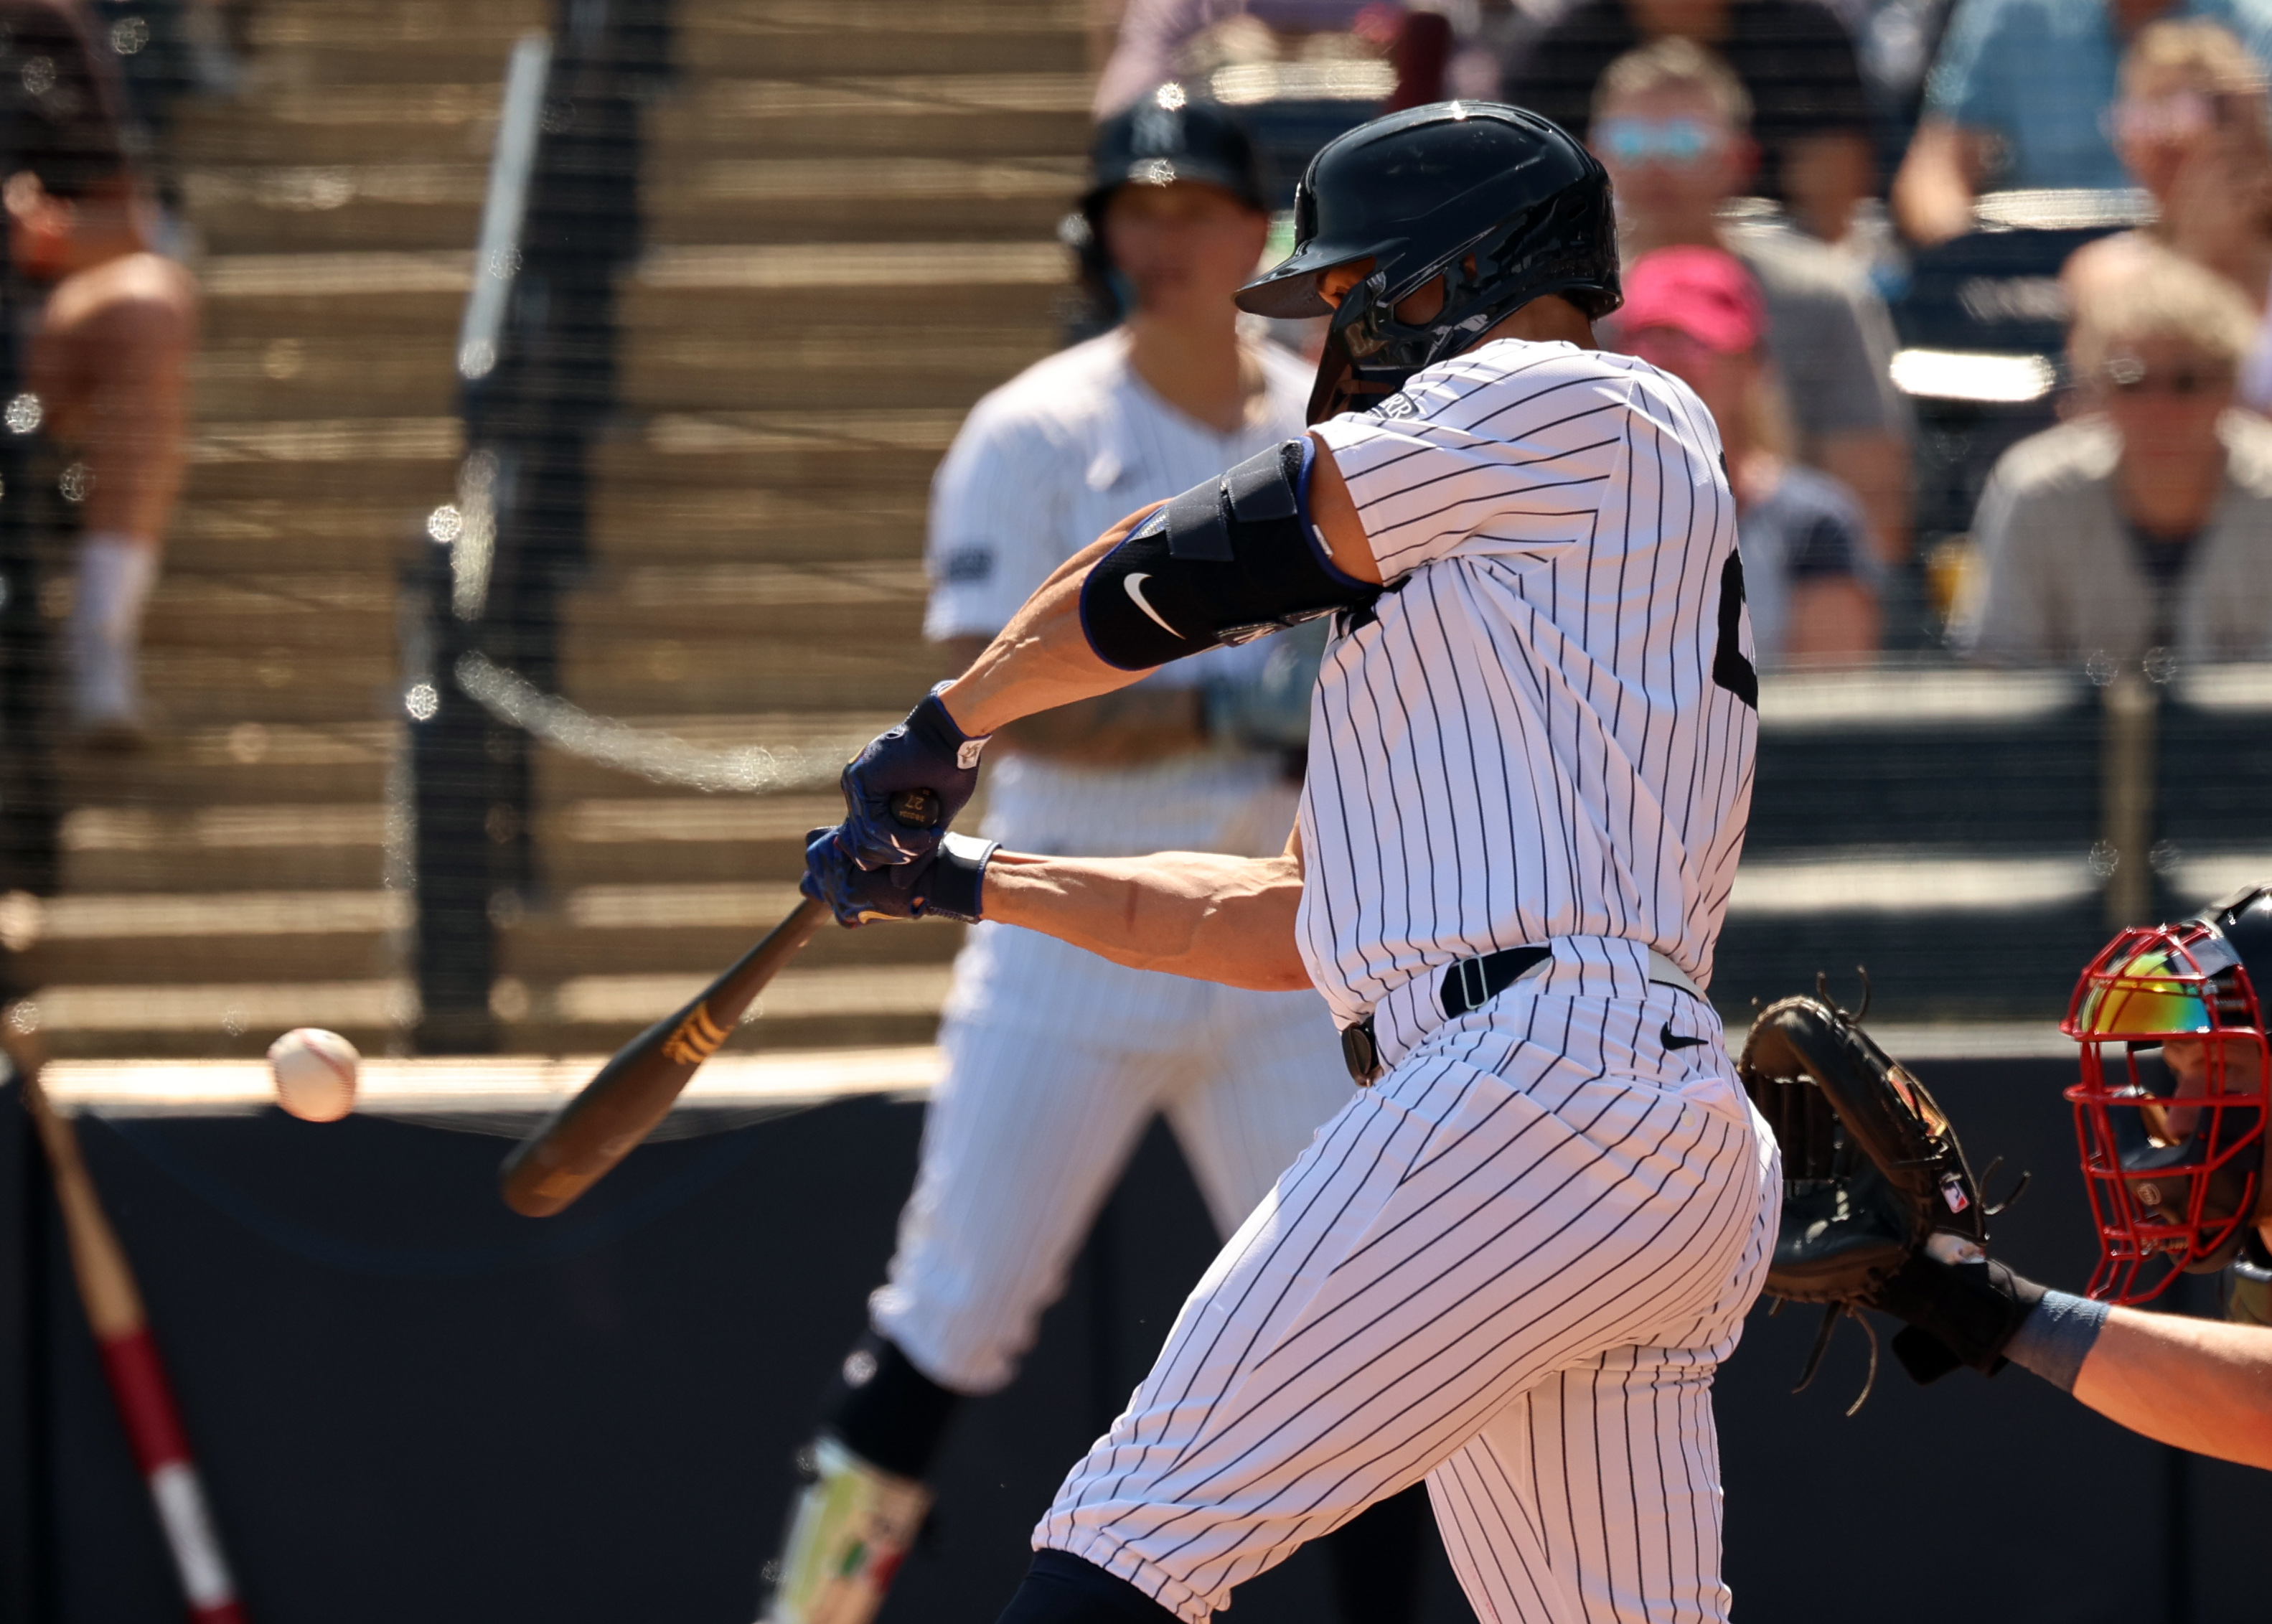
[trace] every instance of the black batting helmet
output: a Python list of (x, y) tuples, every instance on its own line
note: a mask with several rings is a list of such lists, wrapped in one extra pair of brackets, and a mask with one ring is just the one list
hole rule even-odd
[[(1394, 392), (1416, 371), (1459, 352), (1512, 311), (1546, 294), (1562, 295), (1591, 318), (1607, 315), (1621, 303), (1617, 237), (1608, 176), (1582, 145), (1549, 120), (1511, 105), (1451, 101), (1386, 115), (1330, 141), (1312, 161), (1296, 194), (1296, 250), (1289, 258), (1242, 289), (1237, 301), (1248, 311), (1279, 318), (1334, 315), (1310, 408), (1311, 422)], [(1446, 303), (1424, 326), (1398, 322), (1393, 308), (1442, 274)], [(1318, 291), (1323, 272), (1370, 258), (1372, 272), (1334, 308)]]

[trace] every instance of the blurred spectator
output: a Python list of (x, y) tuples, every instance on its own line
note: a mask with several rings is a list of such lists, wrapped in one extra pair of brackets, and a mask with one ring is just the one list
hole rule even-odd
[(1738, 544), (1760, 664), (1869, 656), (1879, 646), (1879, 612), (1865, 521), (1851, 493), (1835, 481), (1790, 460), (1790, 421), (1773, 366), (1761, 346), (1767, 313), (1759, 288), (1739, 261), (1716, 248), (1673, 247), (1644, 256), (1627, 271), (1626, 303), (1603, 328), (1607, 342), (1683, 379), (1693, 388), (1719, 426), (1726, 467), (1738, 507)]
[[(2230, 31), (2204, 20), (2153, 22), (2140, 32), (2122, 62), (2121, 97), (2110, 114), (2115, 145), (2127, 172), (2156, 201), (2157, 218), (2149, 227), (2096, 240), (2075, 252), (2063, 274), (2071, 304), (2079, 304), (2092, 289), (2133, 273), (2142, 256), (2172, 250), (2231, 280), (2263, 315), (2272, 287), (2272, 138), (2268, 138), (2264, 71)], [(2260, 323), (2258, 338), (2241, 375), (2240, 395), (2260, 409), (2272, 403), (2272, 328)]]
[(32, 341), (26, 386), (38, 400), (44, 434), (76, 460), (64, 477), (64, 496), (76, 502), (82, 538), (69, 633), (75, 722), (97, 739), (123, 740), (138, 734), (143, 721), (137, 664), (140, 625), (185, 461), (186, 367), (195, 330), (195, 288), (183, 268), (149, 251), (147, 200), (126, 162), (114, 63), (71, 0), (1, 0), (0, 151), (11, 258), (18, 273), (47, 293)]
[[(1128, 0), (1119, 19), (1117, 37), (1097, 85), (1091, 110), (1100, 121), (1125, 110), (1161, 82), (1191, 76), (1205, 64), (1196, 58), (1204, 36), (1218, 33), (1220, 49), (1237, 57), (1258, 56), (1265, 61), (1299, 53), (1304, 41), (1313, 36), (1350, 36), (1349, 43), (1371, 54), (1389, 55), (1406, 22), (1404, 0)], [(1444, 62), (1440, 51), (1433, 56), (1431, 88), (1440, 82)], [(1431, 98), (1416, 94), (1414, 103)]]
[(1974, 522), (1980, 572), (1951, 629), (1957, 647), (1983, 659), (2007, 662), (2136, 661), (2152, 648), (2171, 649), (2186, 662), (2272, 654), (2272, 423), (2231, 408), (2237, 369), (2254, 327), (2248, 303), (2228, 281), (2176, 255), (2157, 251), (2088, 292), (2072, 337), (2072, 360), (2089, 413), (2015, 445), (1997, 464)]
[(1928, 83), (1924, 112), (1892, 191), (1896, 218), (1913, 241), (1932, 245), (1971, 230), (1973, 199), (1982, 191), (1999, 189), (2120, 189), (2130, 183), (2106, 116), (2116, 100), (2118, 64), (2125, 42), (2163, 15), (2205, 17), (2226, 24), (2261, 60), (2272, 42), (2272, 0), (1960, 0)]
[(1827, 0), (1853, 36), (1861, 74), (1881, 113), (1903, 124), (1913, 118), (1952, 5), (1952, 0)]
[(1845, 236), (1857, 203), (1876, 191), (1871, 114), (1850, 35), (1822, 0), (1579, 0), (1555, 21), (1516, 32), (1504, 84), (1505, 98), (1584, 134), (1602, 76), (1612, 62), (1647, 41), (1689, 40), (1718, 52), (1747, 90), (1759, 145), (1753, 178), (1760, 194), (1784, 202), (1803, 228), (1827, 242)]
[(1864, 505), (1877, 558), (1896, 563), (1908, 554), (1912, 480), (1907, 405), (1887, 378), (1894, 335), (1883, 303), (1843, 258), (1811, 237), (1772, 219), (1731, 223), (1723, 208), (1741, 190), (1753, 163), (1747, 94), (1727, 65), (1702, 47), (1674, 38), (1618, 57), (1603, 74), (1593, 110), (1593, 146), (1613, 178), (1627, 263), (1663, 248), (1680, 245), (1724, 248), (1744, 261), (1760, 284), (1768, 311), (1767, 341), (1801, 431), (1796, 454), (1850, 488)]

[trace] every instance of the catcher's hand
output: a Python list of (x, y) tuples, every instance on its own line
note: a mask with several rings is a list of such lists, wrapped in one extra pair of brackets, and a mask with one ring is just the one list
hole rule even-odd
[[(1738, 1065), (1746, 1091), (1775, 1132), (1782, 1151), (1784, 1185), (1781, 1224), (1765, 1290), (1774, 1298), (1829, 1306), (1801, 1388), (1811, 1380), (1838, 1317), (1863, 1306), (1900, 1312), (1938, 1298), (1942, 1270), (1965, 1258), (1971, 1270), (1984, 1267), (1985, 1209), (1952, 1126), (1927, 1090), (1863, 1031), (1854, 1018), (1820, 998), (1794, 997), (1769, 1006), (1755, 1022)], [(1896, 1352), (1922, 1381), (1974, 1352), (1917, 1345), (1914, 1328), (1896, 1338)]]

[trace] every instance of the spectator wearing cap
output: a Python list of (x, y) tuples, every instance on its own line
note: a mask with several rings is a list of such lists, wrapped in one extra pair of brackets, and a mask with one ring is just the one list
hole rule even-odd
[(1970, 231), (1974, 200), (1983, 191), (2009, 189), (2122, 189), (2132, 183), (2108, 113), (2117, 103), (2119, 64), (2129, 42), (2158, 19), (2202, 18), (2223, 24), (2261, 61), (2272, 47), (2272, 0), (1960, 0), (1928, 80), (1924, 114), (1891, 190), (1895, 216), (1906, 233), (1918, 243), (1936, 244)]
[(1612, 176), (1626, 262), (1673, 245), (1725, 249), (1744, 261), (1761, 288), (1768, 314), (1766, 341), (1800, 431), (1794, 450), (1798, 460), (1827, 473), (1856, 494), (1868, 520), (1873, 550), (1880, 561), (1898, 562), (1908, 554), (1912, 479), (1908, 408), (1887, 375), (1895, 342), (1885, 305), (1845, 258), (1811, 237), (1772, 219), (1736, 222), (1725, 207), (1741, 190), (1753, 165), (1748, 94), (1731, 71), (1712, 53), (1685, 40), (1668, 39), (1620, 56), (1603, 74), (1594, 102), (1591, 146)]
[(1979, 659), (2002, 662), (2132, 662), (2161, 648), (2187, 663), (2272, 655), (2272, 423), (2232, 408), (2236, 372), (2254, 326), (2247, 301), (2224, 279), (2171, 253), (2158, 251), (2119, 278), (2088, 288), (2071, 340), (2071, 359), (2086, 412), (2012, 447), (1996, 465), (1973, 524), (1980, 565), (1951, 625), (1955, 647)]
[(1788, 417), (1773, 366), (1762, 346), (1766, 308), (1756, 283), (1738, 260), (1717, 248), (1667, 248), (1641, 258), (1626, 271), (1625, 304), (1604, 327), (1608, 343), (1681, 378), (1693, 388), (1717, 423), (1738, 516), (1738, 542), (1758, 660), (1762, 666), (1866, 658), (1879, 647), (1878, 566), (1870, 553), (1864, 519), (1851, 493), (1835, 480), (1790, 460)]
[(1578, 0), (1558, 18), (1515, 33), (1503, 86), (1504, 97), (1583, 135), (1596, 109), (1597, 86), (1612, 62), (1646, 43), (1681, 39), (1704, 47), (1723, 57), (1745, 90), (1757, 138), (1754, 179), (1760, 194), (1783, 202), (1802, 228), (1823, 241), (1838, 242), (1847, 235), (1856, 204), (1878, 190), (1871, 138), (1872, 117), (1850, 34), (1823, 0)]
[(14, 266), (31, 283), (49, 289), (33, 335), (26, 385), (41, 403), (44, 433), (78, 463), (78, 567), (67, 631), (75, 722), (94, 742), (131, 743), (145, 725), (138, 669), (139, 629), (186, 460), (187, 366), (196, 326), (196, 288), (182, 267), (150, 250), (147, 198), (126, 160), (121, 94), (110, 51), (92, 37), (78, 7), (64, 0), (0, 0), (0, 176)]

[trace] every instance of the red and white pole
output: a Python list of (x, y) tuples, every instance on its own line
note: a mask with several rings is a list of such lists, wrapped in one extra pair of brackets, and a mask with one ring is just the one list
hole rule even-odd
[(171, 1390), (148, 1328), (144, 1306), (122, 1247), (103, 1211), (71, 1123), (54, 1111), (39, 1082), (39, 1059), (24, 1038), (8, 1029), (4, 1039), (50, 1165), (78, 1285), (122, 1422), (152, 1495), (194, 1624), (246, 1624)]

